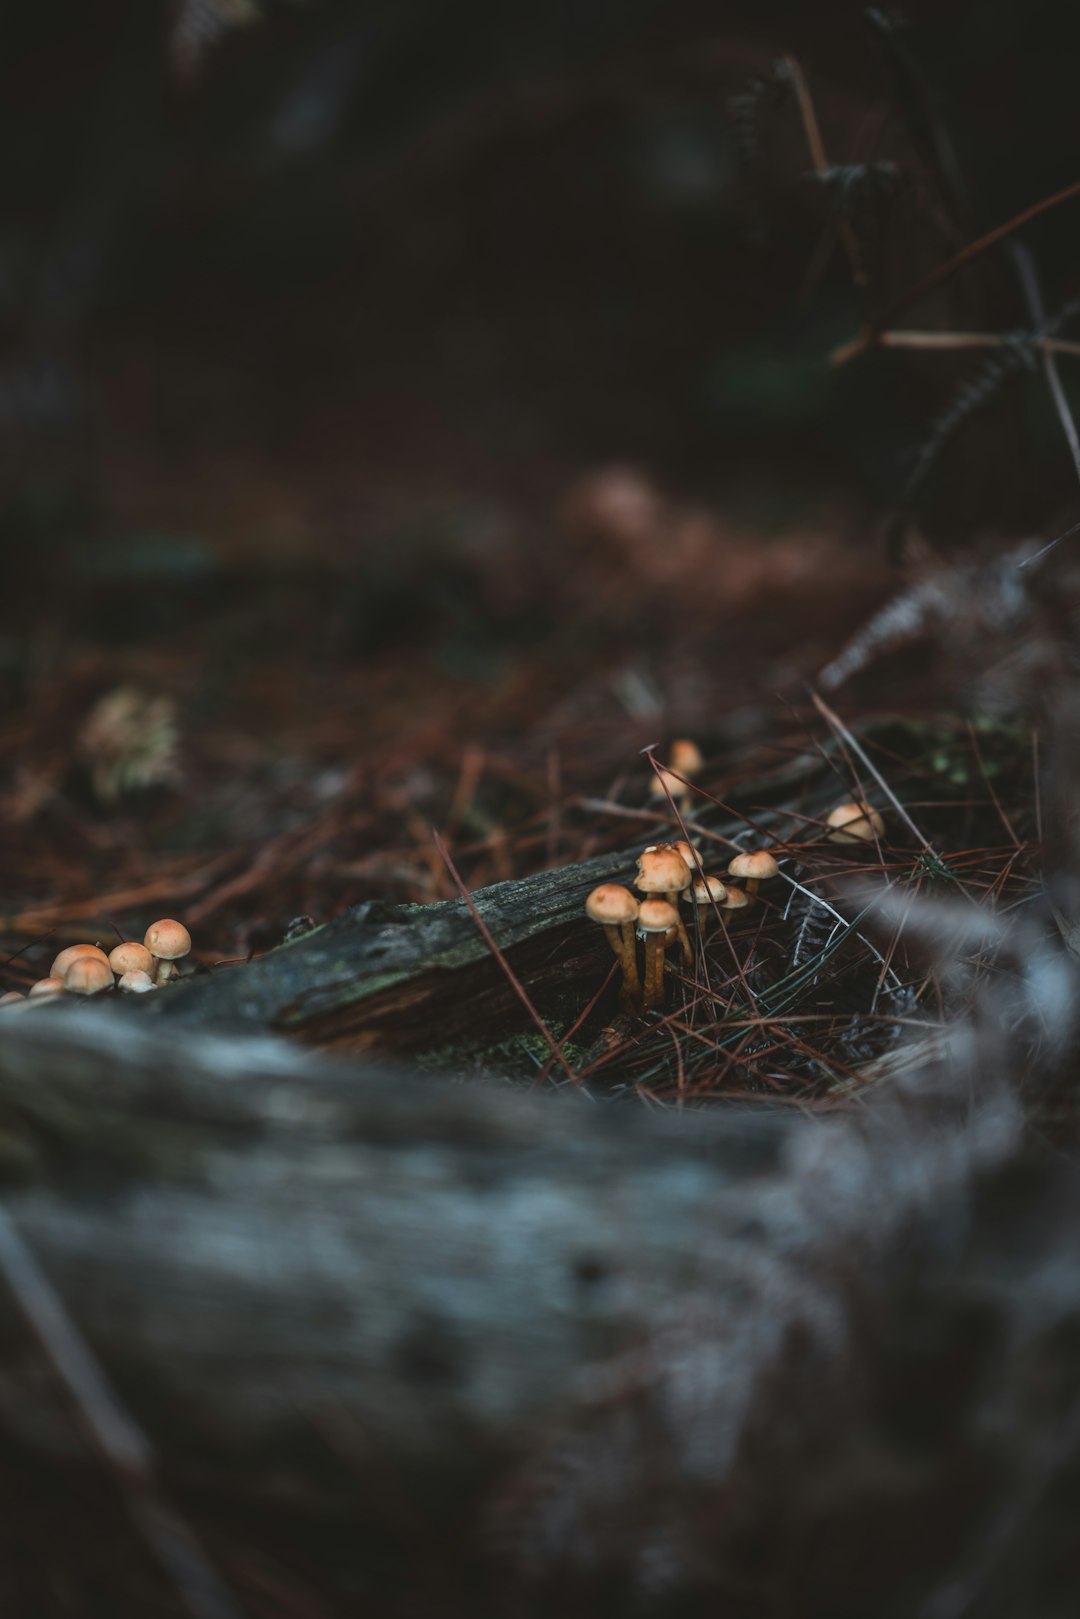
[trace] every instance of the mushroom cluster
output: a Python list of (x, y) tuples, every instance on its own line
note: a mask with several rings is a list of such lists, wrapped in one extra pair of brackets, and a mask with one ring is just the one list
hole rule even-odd
[[(766, 851), (737, 855), (729, 865), (729, 874), (746, 879), (745, 890), (704, 872), (698, 853), (688, 842), (682, 841), (648, 846), (639, 857), (634, 886), (643, 897), (640, 901), (628, 889), (616, 884), (604, 884), (590, 892), (585, 909), (590, 919), (604, 926), (623, 972), (622, 999), (628, 1011), (652, 1011), (662, 1005), (665, 960), (668, 947), (678, 943), (687, 965), (694, 960), (690, 937), (678, 907), (680, 900), (692, 906), (699, 934), (703, 935), (709, 911), (723, 915), (749, 906), (759, 884), (778, 874), (779, 868), (773, 855)], [(644, 976), (639, 976), (634, 933), (644, 944)]]
[[(93, 996), (117, 987), (122, 993), (137, 994), (157, 989), (177, 973), (175, 963), (190, 953), (192, 941), (187, 929), (178, 921), (166, 918), (153, 923), (146, 933), (143, 945), (132, 941), (122, 942), (107, 954), (99, 945), (87, 943), (74, 944), (61, 950), (53, 962), (50, 975), (30, 986), (29, 999), (42, 1000), (63, 994)], [(28, 1001), (21, 993), (13, 991), (0, 997), (0, 1005)]]

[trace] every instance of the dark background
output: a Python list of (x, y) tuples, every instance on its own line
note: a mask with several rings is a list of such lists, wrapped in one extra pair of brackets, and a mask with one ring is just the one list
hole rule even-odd
[[(26, 905), (111, 880), (127, 862), (271, 838), (312, 806), (287, 795), (321, 770), (375, 814), (352, 867), (385, 837), (383, 816), (446, 817), (470, 747), (496, 751), (512, 778), (479, 817), (489, 826), (565, 786), (599, 790), (649, 742), (688, 732), (722, 753), (732, 713), (818, 666), (897, 580), (882, 543), (921, 438), (977, 355), (877, 353), (837, 371), (826, 358), (872, 312), (976, 235), (1080, 174), (1072, 6), (1044, 3), (911, 4), (897, 37), (919, 69), (914, 93), (857, 4), (493, 3), (410, 0), (163, 6), (43, 2), (6, 9), (0, 78), (0, 535), (4, 559), (0, 650), (5, 868), (13, 898)], [(919, 493), (910, 521), (940, 551), (997, 545), (1076, 517), (1076, 478), (1043, 387), (1022, 376), (973, 417)], [(749, 187), (739, 170), (728, 101), (787, 50), (803, 62), (832, 162), (893, 162), (906, 184), (879, 222), (875, 286), (855, 296), (790, 101), (765, 114)], [(130, 683), (173, 704), (183, 739), (181, 775), (164, 794), (103, 804), (78, 741), (97, 700)], [(990, 254), (901, 319), (942, 329), (1010, 329), (1026, 318), (1010, 263)], [(1028, 229), (1049, 309), (1076, 292), (1080, 204), (1069, 203)], [(629, 465), (655, 508), (635, 538), (596, 503), (596, 479), (610, 464)], [(963, 196), (949, 195), (926, 152), (926, 132), (952, 143)], [(89, 824), (91, 869), (73, 863), (71, 824)], [(221, 943), (245, 944), (249, 915)]]

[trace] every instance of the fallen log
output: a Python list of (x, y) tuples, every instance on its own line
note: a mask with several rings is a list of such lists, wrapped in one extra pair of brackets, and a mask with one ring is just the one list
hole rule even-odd
[[(275, 1030), (313, 1044), (347, 1050), (412, 1054), (424, 1049), (448, 1048), (482, 1030), (493, 1039), (508, 1027), (528, 1024), (504, 967), (495, 959), (469, 906), (461, 899), (426, 905), (365, 903), (242, 966), (189, 980), (166, 994), (139, 998), (138, 1013), (174, 1024)], [(671, 832), (659, 815), (630, 848), (476, 891), (471, 902), (511, 968), (538, 1002), (580, 1012), (582, 984), (601, 984), (611, 958), (602, 932), (584, 919), (584, 902), (591, 888), (606, 881), (632, 882), (636, 855), (645, 844)], [(819, 753), (788, 761), (743, 789), (754, 806), (752, 823), (765, 836), (824, 813), (837, 791), (827, 742)], [(745, 840), (747, 820), (730, 817), (687, 822), (702, 841), (703, 859), (725, 866), (738, 834)]]
[[(970, 1612), (1007, 1619), (1011, 1594), (1073, 1591), (1080, 1379), (1073, 1346), (1080, 1315), (1080, 1177), (1072, 1163), (1029, 1151), (1004, 1074), (962, 1060), (909, 1071), (879, 1093), (864, 1118), (830, 1123), (734, 1111), (675, 1116), (339, 1063), (287, 1042), (151, 1024), (106, 1008), (10, 1019), (0, 1046), (2, 1215), (28, 1257), (30, 1281), (0, 1253), (0, 1483), (7, 1524), (48, 1522), (74, 1580), (63, 1606), (42, 1604), (50, 1558), (23, 1564), (18, 1528), (0, 1552), (12, 1612), (237, 1614), (342, 1619), (362, 1609), (392, 1616), (690, 1614), (727, 1601), (752, 1619), (784, 1611), (808, 1619), (969, 1611), (940, 1604), (959, 1588), (987, 1598)], [(150, 1459), (142, 1472), (104, 1462), (28, 1300), (36, 1267), (55, 1297), (68, 1348), (80, 1344)], [(134, 1496), (136, 1522), (187, 1526), (228, 1606), (170, 1599), (120, 1532), (113, 1495)]]
[[(737, 1191), (776, 1163), (792, 1124), (762, 1114), (687, 1126), (637, 1109), (592, 1107), (579, 1097), (547, 1098), (332, 1064), (291, 1044), (148, 1025), (117, 1009), (9, 1019), (0, 1048), (5, 1213), (59, 1295), (75, 1331), (100, 1363), (182, 1498), (208, 1488), (214, 1501), (279, 1508), (283, 1491), (302, 1530), (310, 1514), (349, 1519), (371, 1558), (385, 1536), (401, 1541), (403, 1500), (425, 1523), (428, 1541), (442, 1520), (472, 1524), (496, 1474), (516, 1461), (595, 1363), (636, 1344), (687, 1288), (705, 1281), (703, 1232), (740, 1217)], [(17, 1449), (93, 1472), (92, 1453), (20, 1329), (10, 1275), (0, 1290), (0, 1425)]]

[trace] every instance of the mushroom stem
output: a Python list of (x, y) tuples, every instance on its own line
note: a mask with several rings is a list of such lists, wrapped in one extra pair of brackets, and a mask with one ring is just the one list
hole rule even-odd
[[(684, 962), (689, 966), (693, 961), (693, 951), (685, 924), (680, 913), (677, 925), (678, 937), (682, 949)], [(673, 903), (677, 904), (677, 896), (672, 896)]]
[(663, 977), (665, 954), (665, 937), (663, 932), (647, 934), (645, 940), (645, 964), (644, 1009), (648, 1011), (656, 1009), (663, 1002)]
[(623, 1001), (634, 1009), (641, 1004), (642, 990), (638, 969), (632, 922), (621, 924), (605, 924), (605, 931), (612, 949), (621, 966), (623, 977)]

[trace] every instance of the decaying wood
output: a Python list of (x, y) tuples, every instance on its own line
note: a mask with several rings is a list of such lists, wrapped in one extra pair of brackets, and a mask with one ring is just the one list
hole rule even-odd
[[(565, 1098), (448, 1084), (374, 1068), (339, 1066), (284, 1042), (185, 1031), (180, 1040), (114, 1011), (11, 1019), (0, 1047), (4, 1204), (84, 1332), (175, 1466), (214, 1460), (251, 1482), (283, 1470), (299, 1479), (314, 1436), (338, 1433), (361, 1449), (360, 1472), (437, 1473), (447, 1491), (505, 1459), (597, 1359), (632, 1345), (684, 1290), (705, 1280), (703, 1233), (740, 1222), (739, 1188), (776, 1165), (793, 1125), (762, 1114), (687, 1122)], [(42, 1412), (38, 1375), (29, 1356), (0, 1379), (0, 1423), (25, 1439), (66, 1448), (73, 1436), (63, 1411)]]
[[(482, 1029), (493, 1037), (511, 1015), (521, 1024), (521, 1006), (463, 899), (427, 905), (360, 904), (331, 922), (243, 966), (193, 980), (167, 995), (139, 998), (137, 1013), (175, 1023), (273, 1029), (312, 1043), (344, 1049), (404, 1052), (449, 1045)], [(604, 935), (583, 918), (584, 901), (591, 887), (606, 881), (631, 882), (639, 849), (665, 832), (663, 816), (652, 823), (645, 817), (639, 839), (625, 850), (480, 890), (471, 899), (512, 968), (536, 997), (568, 985), (600, 984), (611, 962)], [(827, 744), (818, 755), (802, 756), (742, 790), (754, 807), (753, 822), (765, 834), (791, 825), (785, 808), (797, 802), (801, 816), (821, 814), (838, 791)], [(745, 840), (747, 821), (706, 817), (687, 826), (702, 837), (703, 859), (725, 866), (737, 834)]]
[[(908, 1614), (956, 1579), (980, 1582), (1004, 1538), (1024, 1570), (1060, 1564), (1075, 1524), (1069, 1490), (1041, 1497), (1078, 1452), (1073, 1324), (1080, 1318), (1080, 1183), (1071, 1164), (1026, 1155), (1015, 1101), (980, 1049), (896, 1076), (859, 1117), (831, 1123), (732, 1111), (681, 1117), (401, 1073), (372, 1064), (333, 1062), (294, 1043), (146, 1023), (117, 1008), (11, 1017), (0, 1043), (0, 1161), (6, 1214), (157, 1454), (170, 1492), (194, 1521), (241, 1613), (255, 1589), (245, 1550), (257, 1522), (265, 1545), (256, 1611), (346, 1619), (361, 1592), (386, 1615), (687, 1613), (738, 1583), (741, 1612), (758, 1619), (783, 1609), (809, 1619)], [(79, 1477), (84, 1501), (100, 1471), (66, 1397), (19, 1316), (7, 1277), (0, 1286), (0, 1430), (23, 1465)], [(312, 1581), (313, 1544), (321, 1599), (264, 1600), (266, 1582)], [(768, 1569), (744, 1565), (747, 1533), (769, 1543)]]

